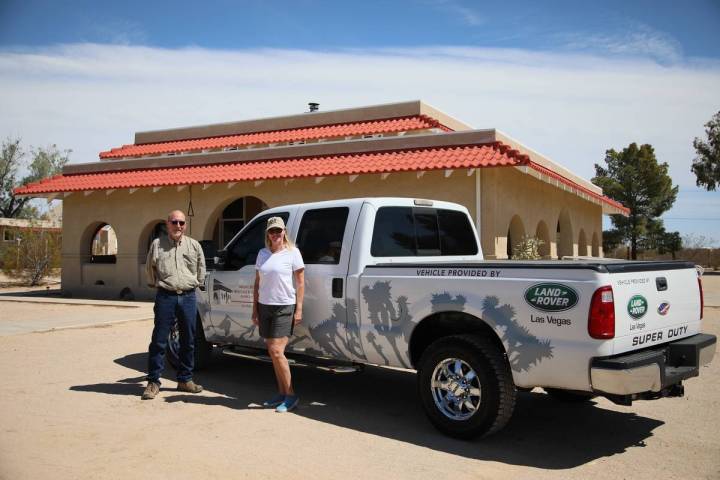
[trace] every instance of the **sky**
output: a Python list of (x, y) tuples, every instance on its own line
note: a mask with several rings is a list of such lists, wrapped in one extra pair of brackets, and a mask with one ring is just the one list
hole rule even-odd
[(720, 108), (720, 1), (512, 1), (500, 2), (443, 0), (342, 2), (338, 1), (211, 1), (137, 2), (0, 0), (0, 138), (21, 138), (25, 147), (55, 144), (61, 149), (72, 149), (71, 163), (97, 162), (98, 152), (133, 142), (134, 132), (302, 113), (311, 100), (327, 110), (420, 99), (476, 128), (496, 128), (589, 180), (594, 174), (594, 163), (604, 164), (605, 150), (624, 148), (632, 142), (652, 144), (660, 162), (667, 162), (673, 181), (680, 189), (674, 207), (663, 216), (666, 228), (720, 246), (720, 193), (697, 188), (690, 166), (695, 155), (692, 140), (705, 135), (703, 126)]

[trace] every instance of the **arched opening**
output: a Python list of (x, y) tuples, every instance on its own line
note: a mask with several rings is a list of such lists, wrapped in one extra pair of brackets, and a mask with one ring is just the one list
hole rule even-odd
[(90, 263), (116, 263), (118, 250), (117, 239), (117, 235), (111, 224), (103, 223), (96, 227), (89, 245), (90, 253)]
[(588, 247), (586, 236), (584, 229), (581, 229), (579, 234), (578, 241), (578, 255), (581, 256), (589, 256)]
[(523, 238), (525, 235), (525, 230), (522, 221), (518, 215), (512, 217), (509, 227), (507, 237), (507, 249), (506, 247), (507, 258), (513, 258), (513, 250), (518, 244), (522, 242)]
[(572, 227), (569, 214), (567, 209), (563, 209), (560, 214), (557, 224), (556, 231), (556, 241), (558, 258), (562, 258), (564, 256), (574, 256), (573, 247), (573, 238)]
[(551, 253), (551, 243), (549, 231), (547, 224), (543, 221), (540, 221), (537, 226), (535, 235), (541, 242), (538, 249), (540, 254), (542, 258), (549, 258)]
[(591, 255), (594, 257), (599, 257), (600, 255), (599, 249), (600, 247), (600, 242), (599, 237), (597, 232), (594, 232), (592, 237), (591, 250)]
[(250, 196), (245, 196), (229, 202), (225, 205), (218, 208), (219, 212), (217, 221), (214, 223), (212, 233), (206, 231), (205, 239), (211, 238), (214, 245), (219, 249), (223, 248), (244, 226), (246, 223), (259, 213), (268, 208), (266, 204), (256, 197)]
[(165, 221), (158, 219), (148, 224), (141, 232), (138, 245), (138, 257), (141, 263), (145, 263), (146, 257), (149, 250), (150, 246), (154, 240), (162, 235), (167, 235), (167, 227)]

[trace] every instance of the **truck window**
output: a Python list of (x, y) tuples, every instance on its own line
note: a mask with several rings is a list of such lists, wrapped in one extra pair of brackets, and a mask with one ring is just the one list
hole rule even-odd
[(434, 209), (425, 208), (427, 209), (414, 209), (413, 215), (415, 222), (415, 233), (417, 244), (417, 256), (434, 256), (441, 255), (437, 213)]
[(440, 209), (438, 212), (438, 222), (440, 233), (440, 238), (442, 255), (474, 255), (478, 253), (478, 248), (473, 231), (467, 216), (462, 212), (451, 210), (444, 210)]
[(303, 215), (297, 237), (297, 246), (300, 250), (305, 264), (339, 264), (345, 229), (349, 212), (347, 207), (316, 209), (306, 211)]
[(370, 255), (377, 257), (400, 256), (474, 255), (479, 251), (467, 215), (461, 212), (440, 209), (404, 207), (381, 207), (376, 216)]
[(414, 221), (412, 214), (412, 208), (408, 207), (381, 207), (376, 216), (371, 247), (371, 255), (376, 257), (389, 256), (416, 256), (416, 251)]
[(247, 226), (231, 243), (227, 248), (227, 255), (224, 268), (226, 270), (237, 270), (247, 265), (254, 265), (258, 254), (259, 250), (265, 247), (264, 239), (267, 219), (273, 216), (280, 216), (287, 225), (289, 213), (283, 212), (264, 215), (256, 219)]

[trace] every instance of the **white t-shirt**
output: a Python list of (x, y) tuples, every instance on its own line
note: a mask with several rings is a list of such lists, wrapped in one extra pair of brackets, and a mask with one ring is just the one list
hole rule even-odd
[(259, 251), (256, 262), (256, 269), (259, 273), (260, 278), (259, 293), (259, 302), (266, 305), (290, 305), (296, 303), (295, 290), (293, 283), (293, 272), (305, 267), (300, 251), (296, 248), (290, 249), (285, 248), (273, 254), (268, 248), (264, 248)]

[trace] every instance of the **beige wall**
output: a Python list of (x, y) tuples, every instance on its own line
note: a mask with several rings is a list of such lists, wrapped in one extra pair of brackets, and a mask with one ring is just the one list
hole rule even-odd
[[(559, 254), (555, 236), (558, 222), (562, 217), (570, 226), (571, 251), (565, 254), (578, 255), (588, 255), (592, 253), (589, 248), (595, 233), (600, 244), (602, 236), (602, 207), (547, 183), (540, 181), (513, 168), (483, 169), (481, 186), (482, 210), (482, 246), (487, 258), (507, 258), (507, 236), (513, 217), (517, 216), (522, 223), (526, 235), (535, 236), (539, 224), (542, 220), (547, 227), (550, 239), (549, 258), (557, 258)], [(578, 246), (581, 230), (584, 232), (588, 247), (586, 252), (578, 252)], [(603, 251), (599, 245), (597, 254), (601, 256)]]
[[(393, 173), (383, 181), (380, 174), (358, 176), (352, 183), (348, 176), (328, 177), (318, 183), (312, 178), (287, 181), (242, 182), (235, 184), (214, 184), (205, 189), (200, 185), (192, 186), (194, 217), (190, 219), (189, 234), (197, 240), (212, 239), (213, 230), (222, 210), (234, 200), (247, 196), (257, 197), (269, 207), (292, 203), (370, 196), (394, 196), (437, 199), (464, 204), (476, 219), (476, 175), (480, 175), (482, 195), (481, 229), (483, 250), (489, 259), (505, 257), (507, 233), (512, 217), (518, 214), (526, 233), (534, 235), (539, 220), (545, 220), (554, 243), (555, 228), (562, 208), (567, 208), (573, 231), (573, 242), (575, 253), (581, 227), (590, 245), (594, 233), (601, 234), (601, 207), (588, 202), (511, 168), (484, 169), (469, 176), (465, 170), (457, 170), (447, 177), (445, 171), (427, 172), (419, 178), (417, 173)], [(129, 288), (136, 298), (148, 298), (153, 291), (146, 287), (143, 270), (148, 236), (156, 222), (163, 220), (168, 212), (177, 208), (187, 211), (190, 188), (165, 187), (154, 193), (152, 188), (138, 190), (131, 194), (128, 189), (112, 192), (74, 193), (64, 200), (62, 289), (69, 295), (111, 298), (118, 298), (122, 289)], [(89, 264), (92, 236), (102, 223), (110, 223), (117, 234), (118, 251), (116, 264)], [(551, 255), (557, 255), (553, 242)]]

